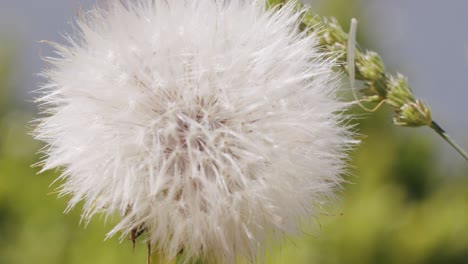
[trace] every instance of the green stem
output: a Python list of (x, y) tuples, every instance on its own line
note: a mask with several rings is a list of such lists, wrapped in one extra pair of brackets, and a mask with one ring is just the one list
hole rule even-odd
[(436, 122), (432, 121), (431, 125), (428, 127), (430, 127), (443, 138), (460, 154), (468, 161), (468, 154), (451, 138)]
[(168, 261), (156, 250), (155, 252), (152, 248), (150, 243), (148, 241), (147, 245), (148, 251), (147, 264), (176, 264), (177, 262), (177, 258), (173, 258), (175, 259)]

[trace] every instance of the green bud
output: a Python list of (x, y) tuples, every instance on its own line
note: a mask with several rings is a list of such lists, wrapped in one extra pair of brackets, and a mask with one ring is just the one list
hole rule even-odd
[(428, 106), (424, 103), (418, 100), (414, 102), (410, 102), (405, 104), (399, 108), (396, 112), (396, 116), (394, 119), (394, 123), (397, 125), (411, 127), (427, 126), (431, 126), (432, 122), (432, 117), (431, 112)]
[(406, 104), (411, 102), (412, 103), (416, 101), (411, 90), (408, 84), (407, 78), (400, 74), (395, 77), (391, 76), (388, 81), (387, 102), (395, 108), (402, 108)]
[(341, 27), (338, 22), (335, 18), (332, 18), (324, 21), (324, 24), (326, 33), (324, 36), (327, 43), (332, 45), (338, 43), (342, 45), (344, 47), (346, 47), (346, 45), (348, 37)]
[(381, 94), (378, 91), (378, 87), (372, 82), (366, 82), (366, 88), (360, 90), (361, 94), (363, 95), (363, 99), (368, 102), (374, 102), (378, 103), (385, 99), (385, 97)]
[(367, 51), (364, 55), (356, 58), (356, 62), (357, 72), (363, 80), (373, 81), (382, 78), (385, 74), (385, 68), (382, 60), (377, 53), (371, 51)]

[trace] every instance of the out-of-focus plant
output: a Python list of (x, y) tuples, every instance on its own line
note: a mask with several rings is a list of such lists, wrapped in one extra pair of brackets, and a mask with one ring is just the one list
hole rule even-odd
[(12, 76), (12, 71), (11, 62), (12, 64), (11, 51), (12, 49), (6, 45), (4, 46), (0, 46), (0, 117), (5, 113), (10, 103), (9, 101), (11, 89), (10, 85)]

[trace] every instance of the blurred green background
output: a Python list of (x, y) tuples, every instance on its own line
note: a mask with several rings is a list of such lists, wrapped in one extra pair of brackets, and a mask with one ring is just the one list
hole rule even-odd
[[(395, 128), (391, 122), (391, 113), (383, 109), (371, 115), (354, 108), (361, 117), (357, 121), (363, 143), (353, 152), (351, 173), (341, 192), (342, 197), (330, 211), (317, 219), (314, 228), (306, 230), (303, 237), (287, 239), (283, 245), (273, 250), (267, 257), (267, 263), (310, 263), (314, 264), (383, 263), (468, 263), (468, 165), (457, 161), (455, 166), (440, 162), (445, 154), (458, 158), (456, 154), (440, 151), (439, 138), (425, 129)], [(38, 169), (29, 167), (38, 161), (41, 144), (32, 140), (28, 134), (31, 130), (31, 121), (36, 115), (36, 110), (16, 92), (16, 78), (23, 78), (13, 71), (21, 50), (15, 39), (0, 35), (0, 264), (109, 263), (146, 263), (146, 246), (140, 243), (133, 253), (130, 240), (119, 243), (117, 237), (104, 241), (105, 234), (112, 227), (112, 221), (107, 222), (96, 217), (86, 228), (80, 222), (80, 211), (78, 207), (67, 215), (63, 214), (67, 201), (66, 197), (58, 199), (53, 186), (49, 186), (58, 174), (53, 172), (36, 175)], [(345, 29), (351, 17), (359, 16), (359, 10), (348, 0), (323, 1), (317, 10), (320, 14), (337, 16)], [(377, 50), (376, 43), (366, 35), (365, 25), (358, 33), (362, 47), (368, 45)], [(460, 144), (468, 146), (466, 139)]]

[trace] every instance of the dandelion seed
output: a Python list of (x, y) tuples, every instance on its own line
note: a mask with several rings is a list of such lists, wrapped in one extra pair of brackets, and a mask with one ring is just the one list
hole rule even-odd
[(188, 260), (200, 258), (221, 263), (233, 263), (238, 257), (254, 261), (271, 238), (298, 234), (301, 220), (316, 216), (341, 182), (347, 151), (352, 141), (342, 113), (346, 106), (335, 98), (340, 78), (331, 70), (335, 62), (317, 50), (318, 37), (299, 31), (301, 15), (291, 4), (276, 10), (266, 10), (264, 1), (220, 0), (169, 1), (157, 0), (115, 1), (110, 7), (93, 9), (77, 22), (77, 30), (69, 37), (67, 45), (55, 45), (59, 57), (50, 59), (52, 67), (44, 73), (49, 81), (42, 87), (38, 101), (47, 116), (39, 120), (35, 136), (46, 143), (43, 170), (61, 168), (61, 195), (71, 195), (68, 210), (84, 200), (83, 217), (87, 222), (97, 213), (108, 215), (121, 214), (121, 220), (107, 235), (135, 236), (136, 230), (148, 230), (148, 240), (166, 259), (173, 259), (182, 249)]

